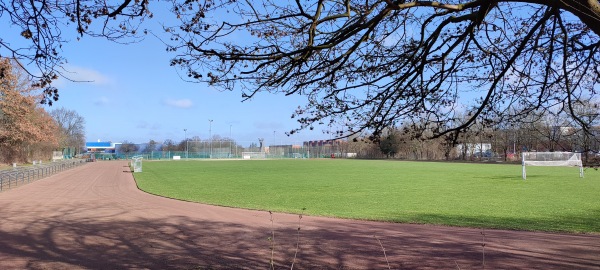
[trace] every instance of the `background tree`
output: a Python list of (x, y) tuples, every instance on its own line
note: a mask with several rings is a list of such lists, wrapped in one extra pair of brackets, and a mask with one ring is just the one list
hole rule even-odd
[(205, 144), (200, 138), (199, 136), (194, 136), (190, 138), (189, 137), (188, 148), (189, 153), (200, 153), (203, 148), (203, 144)]
[(51, 151), (57, 146), (57, 127), (55, 123), (46, 111), (42, 108), (38, 107), (39, 97), (31, 87), (19, 66), (15, 62), (5, 58), (0, 58), (0, 72), (4, 74), (0, 81), (0, 137), (1, 161), (6, 163), (17, 162), (25, 162), (34, 158), (47, 159), (51, 156)]
[[(350, 153), (356, 153), (358, 158), (381, 158), (385, 157), (379, 148), (377, 144), (371, 141), (367, 138), (356, 137), (349, 141), (347, 151)], [(311, 156), (314, 157), (315, 152), (314, 154), (311, 150)]]
[(159, 143), (151, 139), (146, 145), (146, 146), (143, 151), (145, 153), (151, 153), (153, 151), (157, 151), (158, 144)]
[[(261, 92), (306, 96), (308, 105), (298, 108), (292, 117), (298, 118), (299, 128), (310, 128), (319, 123), (346, 122), (345, 135), (368, 130), (379, 136), (384, 127), (397, 123), (425, 122), (430, 124), (419, 126), (422, 131), (431, 130), (433, 137), (459, 132), (479, 121), (486, 124), (491, 121), (518, 122), (534, 111), (552, 107), (571, 112), (576, 101), (597, 95), (597, 85), (600, 80), (600, 38), (600, 4), (597, 0), (533, 1), (503, 1), (481, 0), (441, 2), (429, 1), (267, 1), (225, 1), (182, 2), (173, 10), (182, 21), (182, 25), (167, 29), (179, 43), (170, 48), (178, 54), (171, 64), (181, 66), (192, 80), (199, 80), (227, 90), (241, 90), (243, 98), (249, 99)], [(458, 121), (461, 113), (469, 117), (465, 121)], [(574, 116), (580, 126), (585, 123)], [(215, 16), (233, 13), (237, 16)]]
[(67, 148), (71, 148), (76, 151), (72, 154), (74, 155), (80, 153), (82, 149), (85, 145), (85, 119), (75, 111), (71, 110), (62, 107), (51, 111), (50, 114), (57, 124), (59, 129), (59, 147), (63, 149)]
[(126, 159), (129, 158), (130, 155), (136, 153), (139, 149), (138, 145), (135, 144), (127, 141), (123, 141), (119, 149), (119, 152), (121, 152), (126, 155)]
[[(573, 131), (573, 135), (574, 143), (579, 151), (583, 152), (583, 158), (586, 163), (590, 160), (590, 153), (600, 151), (600, 102), (588, 101), (583, 101), (575, 105), (573, 112), (577, 118), (586, 123), (581, 129)], [(586, 127), (590, 129), (591, 133), (585, 130)]]
[(379, 142), (379, 147), (382, 153), (388, 158), (393, 157), (398, 153), (401, 142), (399, 137), (396, 131), (394, 130), (389, 130), (387, 135), (382, 138)]
[(162, 147), (162, 151), (178, 151), (178, 145), (174, 143), (174, 141), (170, 139), (167, 139), (163, 142)]
[(506, 125), (501, 123), (495, 126), (492, 132), (496, 142), (495, 152), (501, 156), (503, 161), (509, 161), (509, 157), (512, 161), (517, 159), (516, 130), (513, 125)]

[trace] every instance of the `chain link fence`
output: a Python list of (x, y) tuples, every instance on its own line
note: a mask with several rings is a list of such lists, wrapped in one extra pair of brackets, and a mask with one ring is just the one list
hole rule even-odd
[(256, 143), (247, 143), (247, 147), (241, 146), (244, 142), (221, 141), (189, 141), (184, 146), (180, 145), (178, 150), (160, 150), (160, 146), (155, 149), (148, 149), (143, 145), (139, 145), (139, 150), (135, 152), (125, 153), (118, 151), (113, 154), (99, 154), (98, 159), (129, 159), (135, 156), (141, 156), (147, 160), (194, 159), (254, 159), (259, 158), (276, 159), (317, 158), (340, 158), (355, 157), (356, 153), (348, 153), (345, 142), (336, 140), (323, 140), (288, 144), (268, 145), (262, 146)]

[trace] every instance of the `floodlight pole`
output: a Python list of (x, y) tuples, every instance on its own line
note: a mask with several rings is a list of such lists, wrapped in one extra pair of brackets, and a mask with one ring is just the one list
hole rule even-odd
[(209, 136), (210, 150), (209, 159), (212, 158), (212, 124), (213, 120), (211, 119), (207, 120), (209, 121)]
[(188, 145), (187, 134), (187, 129), (184, 129), (185, 138), (186, 144), (186, 159), (189, 159)]

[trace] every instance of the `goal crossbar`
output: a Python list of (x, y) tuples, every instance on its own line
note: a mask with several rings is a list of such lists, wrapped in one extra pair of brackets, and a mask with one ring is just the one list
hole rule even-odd
[(242, 158), (245, 159), (266, 159), (266, 157), (267, 157), (265, 152), (242, 152)]
[(522, 152), (522, 175), (523, 179), (526, 179), (526, 166), (554, 166), (575, 167), (579, 168), (580, 177), (583, 178), (583, 165), (580, 153), (566, 152)]

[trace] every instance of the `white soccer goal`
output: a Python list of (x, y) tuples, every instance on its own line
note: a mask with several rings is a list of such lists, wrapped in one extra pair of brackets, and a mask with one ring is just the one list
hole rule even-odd
[(133, 168), (133, 172), (142, 172), (142, 161), (143, 157), (141, 156), (133, 156), (132, 159), (131, 164)]
[(264, 152), (242, 152), (242, 158), (245, 159), (266, 159), (266, 153)]
[(62, 160), (64, 158), (63, 153), (62, 151), (53, 151), (52, 161)]
[(580, 153), (566, 152), (522, 152), (522, 175), (523, 179), (526, 179), (526, 166), (558, 166), (575, 167), (579, 167), (579, 171), (580, 177), (583, 177), (583, 167)]

